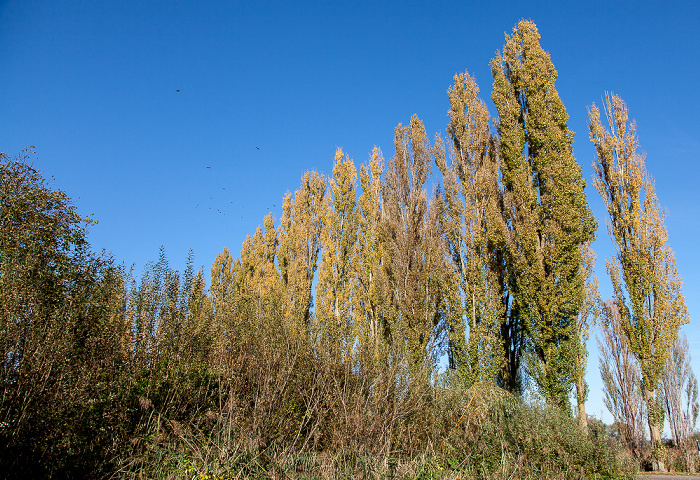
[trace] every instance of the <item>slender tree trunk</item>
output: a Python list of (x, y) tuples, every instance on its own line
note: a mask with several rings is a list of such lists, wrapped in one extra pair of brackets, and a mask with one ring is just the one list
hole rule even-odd
[(652, 455), (653, 469), (656, 471), (665, 471), (665, 465), (662, 457), (663, 453), (661, 439), (660, 427), (658, 419), (658, 405), (656, 404), (655, 391), (644, 387), (644, 397), (646, 402), (648, 415), (648, 422), (652, 447)]
[(576, 381), (576, 391), (578, 410), (578, 419), (581, 426), (584, 432), (588, 433), (587, 422), (587, 416), (585, 408), (585, 386), (584, 379), (583, 375), (578, 375)]

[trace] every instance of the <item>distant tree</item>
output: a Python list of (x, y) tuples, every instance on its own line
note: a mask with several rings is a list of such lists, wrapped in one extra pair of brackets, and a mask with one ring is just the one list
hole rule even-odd
[(215, 340), (212, 310), (210, 298), (207, 291), (205, 278), (201, 268), (189, 282), (189, 295), (187, 299), (186, 311), (187, 318), (185, 336), (186, 342), (183, 346), (183, 354), (188, 356), (191, 360), (203, 365), (211, 365)]
[(449, 250), (450, 267), (455, 277), (446, 288), (454, 293), (456, 302), (449, 315), (449, 358), (452, 368), (456, 368), (469, 385), (479, 382), (494, 384), (506, 368), (507, 358), (504, 351), (512, 343), (510, 339), (501, 340), (501, 324), (507, 320), (507, 292), (499, 265), (504, 225), (501, 208), (502, 196), (498, 186), (498, 159), (494, 137), (490, 131), (490, 117), (486, 105), (478, 96), (479, 89), (474, 79), (466, 73), (454, 76), (454, 85), (447, 91), (451, 104), (450, 121), (447, 131), (451, 141), (449, 152), (451, 161), (448, 166), (442, 144), (438, 141), (435, 158), (443, 178), (443, 190), (438, 197), (438, 207), (440, 222)]
[(620, 315), (626, 340), (640, 365), (656, 469), (663, 470), (661, 435), (663, 415), (658, 396), (658, 390), (668, 355), (675, 343), (680, 326), (688, 322), (688, 314), (681, 290), (682, 281), (676, 269), (674, 253), (667, 243), (667, 234), (662, 213), (651, 178), (646, 174), (643, 157), (636, 152), (638, 145), (635, 124), (628, 125), (627, 106), (619, 96), (605, 97), (605, 112), (610, 132), (603, 125), (599, 109), (594, 104), (589, 111), (590, 137), (597, 150), (594, 185), (602, 197), (609, 216), (609, 231), (617, 249), (616, 255), (606, 263), (613, 286), (616, 306)]
[(283, 202), (283, 213), (278, 231), (278, 242), (277, 258), (284, 293), (283, 304), (285, 319), (308, 333), (309, 331), (313, 301), (312, 286), (318, 265), (318, 260), (321, 244), (326, 188), (326, 182), (324, 176), (314, 171), (303, 174), (301, 188), (295, 192), (294, 197), (287, 193)]
[[(252, 299), (247, 294), (250, 288), (246, 276), (246, 270), (242, 268), (240, 259), (234, 260), (226, 246), (223, 251), (217, 254), (210, 271), (211, 284), (210, 289), (210, 302), (212, 313), (212, 327), (214, 339), (213, 346), (213, 365), (221, 369), (226, 363), (226, 356), (231, 344), (238, 323), (242, 320), (241, 316), (254, 315)], [(248, 240), (248, 237), (243, 245), (243, 251)]]
[(238, 334), (254, 331), (261, 333), (271, 329), (281, 329), (282, 307), (282, 279), (275, 263), (278, 245), (277, 233), (272, 214), (268, 214), (253, 236), (247, 236), (243, 243), (240, 257), (234, 260), (226, 247), (217, 256), (211, 270), (211, 284), (210, 293), (216, 355), (219, 363), (225, 364), (225, 358)]
[(252, 313), (251, 319), (260, 319), (260, 321), (271, 322), (280, 318), (282, 310), (282, 304), (281, 292), (282, 288), (280, 274), (275, 262), (276, 262), (279, 245), (278, 231), (275, 227), (272, 212), (263, 219), (263, 224), (258, 226), (252, 237), (247, 237), (243, 244), (240, 256), (240, 274), (242, 283), (237, 294), (238, 298), (244, 299), (251, 304), (246, 310)]
[(623, 327), (622, 320), (616, 305), (613, 301), (609, 300), (603, 304), (600, 331), (601, 336), (598, 338), (600, 371), (603, 384), (604, 403), (612, 415), (619, 435), (631, 451), (638, 451), (644, 438), (644, 419), (646, 410), (643, 397), (641, 372), (638, 364), (627, 342)]
[(662, 401), (674, 443), (678, 446), (687, 446), (695, 430), (698, 414), (698, 382), (692, 370), (688, 344), (686, 336), (681, 332), (668, 356), (662, 379)]
[(128, 302), (127, 309), (129, 322), (132, 326), (134, 355), (135, 364), (141, 369), (149, 369), (159, 362), (166, 362), (179, 356), (180, 345), (187, 307), (186, 303), (189, 296), (188, 285), (181, 285), (180, 273), (171, 268), (166, 257), (164, 247), (161, 246), (157, 262), (149, 262), (145, 267), (138, 286), (134, 283), (128, 294)]
[(585, 183), (572, 151), (573, 133), (567, 126), (568, 115), (555, 87), (557, 75), (549, 55), (540, 46), (540, 36), (534, 23), (522, 20), (507, 39), (503, 49), (491, 63), (494, 80), (492, 95), (498, 114), (497, 129), (499, 140), (502, 179), (506, 198), (506, 219), (509, 229), (507, 262), (511, 265), (510, 280), (514, 307), (525, 333), (529, 355), (528, 371), (548, 403), (569, 410), (569, 394), (573, 386), (575, 361), (573, 337), (573, 328), (583, 302), (584, 282), (580, 269), (582, 262), (581, 246), (594, 238), (596, 223), (587, 203), (584, 191)]

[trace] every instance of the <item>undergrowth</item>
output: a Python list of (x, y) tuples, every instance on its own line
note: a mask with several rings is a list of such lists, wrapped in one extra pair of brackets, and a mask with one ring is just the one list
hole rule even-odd
[[(85, 238), (87, 220), (78, 215), (63, 192), (50, 190), (35, 170), (21, 161), (5, 162), (0, 154), (3, 206), (0, 225), (0, 448), (0, 478), (242, 479), (247, 478), (609, 478), (629, 478), (633, 469), (608, 435), (594, 425), (585, 434), (569, 413), (552, 406), (530, 404), (492, 384), (470, 384), (457, 373), (436, 375), (434, 358), (419, 335), (411, 343), (385, 325), (384, 332), (372, 334), (371, 322), (340, 350), (337, 336), (319, 328), (309, 310), (295, 308), (300, 297), (278, 277), (273, 263), (245, 265), (222, 255), (213, 268), (211, 292), (206, 291), (203, 272), (193, 273), (192, 262), (182, 276), (169, 267), (164, 255), (147, 267), (139, 282), (109, 258), (90, 253)], [(269, 282), (259, 280), (268, 267), (274, 270)]]

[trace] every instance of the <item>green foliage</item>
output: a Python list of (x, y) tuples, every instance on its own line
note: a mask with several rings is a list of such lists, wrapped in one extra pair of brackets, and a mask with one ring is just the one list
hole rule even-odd
[(548, 402), (569, 410), (569, 396), (574, 380), (575, 361), (574, 324), (583, 302), (584, 281), (579, 270), (582, 263), (581, 246), (593, 239), (597, 225), (589, 208), (584, 191), (585, 183), (572, 152), (573, 134), (566, 125), (569, 117), (555, 87), (557, 75), (549, 55), (540, 45), (540, 36), (533, 22), (522, 20), (506, 40), (503, 50), (491, 63), (494, 80), (492, 96), (498, 115), (497, 130), (499, 136), (503, 183), (506, 197), (505, 219), (509, 227), (507, 260), (511, 273), (510, 284), (529, 352), (528, 372)]
[(113, 266), (111, 260), (90, 255), (85, 237), (85, 230), (90, 221), (79, 216), (63, 192), (50, 189), (40, 173), (27, 163), (26, 154), (12, 161), (4, 153), (0, 157), (0, 343), (2, 396), (0, 400), (0, 462), (5, 472), (14, 472), (19, 476), (63, 476), (70, 472), (99, 472), (107, 468), (128, 424), (128, 413), (119, 407), (123, 377), (119, 373), (126, 360), (120, 343), (125, 321), (120, 311), (123, 298), (123, 278), (121, 270)]
[(502, 463), (498, 457), (494, 458), (494, 452), (501, 451), (512, 456), (511, 462), (520, 465), (516, 478), (550, 478), (557, 474), (572, 478), (584, 478), (594, 474), (602, 478), (616, 478), (622, 469), (621, 460), (615, 449), (610, 447), (607, 435), (593, 427), (588, 437), (566, 413), (539, 405), (529, 405), (512, 402), (496, 402), (489, 410), (489, 423), (482, 427), (481, 446), (471, 455), (482, 456), (481, 465), (491, 465), (497, 469)]

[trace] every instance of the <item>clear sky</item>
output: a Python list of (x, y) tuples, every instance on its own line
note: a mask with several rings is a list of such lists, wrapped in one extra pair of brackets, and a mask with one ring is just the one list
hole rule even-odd
[[(54, 1), (0, 1), (0, 150), (14, 156), (30, 144), (36, 147), (35, 165), (74, 200), (80, 212), (100, 220), (88, 236), (95, 249), (111, 251), (117, 260), (142, 270), (146, 261), (155, 260), (162, 244), (173, 267), (183, 269), (188, 250), (194, 249), (196, 263), (208, 271), (216, 255), (227, 245), (236, 255), (246, 235), (253, 232), (270, 208), (279, 218), (283, 193), (297, 189), (302, 173), (313, 168), (329, 175), (336, 147), (342, 147), (358, 164), (367, 160), (374, 145), (380, 146), (388, 160), (393, 154), (393, 128), (400, 122), (406, 124), (414, 113), (423, 119), (429, 133), (445, 132), (449, 104), (446, 93), (455, 73), (468, 70), (477, 80), (492, 111), (490, 60), (521, 18), (533, 19), (559, 73), (557, 88), (570, 116), (569, 127), (576, 132), (575, 153), (590, 186), (595, 152), (588, 138), (587, 107), (609, 91), (622, 95), (638, 125), (638, 134), (660, 201), (666, 210), (670, 244), (675, 250), (691, 319), (686, 331), (696, 374), (700, 374), (700, 330), (695, 322), (700, 311), (700, 261), (697, 247), (700, 229), (696, 216), (700, 197), (700, 83), (700, 1), (507, 1), (356, 2)], [(586, 195), (599, 223), (596, 267), (604, 299), (612, 294), (603, 261), (613, 253), (600, 197), (589, 185)], [(595, 340), (590, 345), (588, 412), (611, 421), (602, 401)]]

